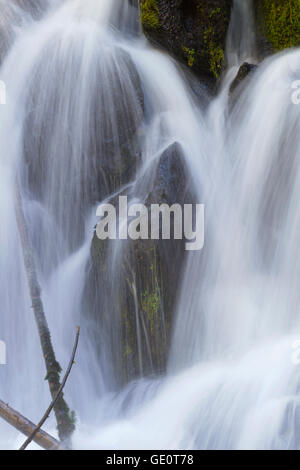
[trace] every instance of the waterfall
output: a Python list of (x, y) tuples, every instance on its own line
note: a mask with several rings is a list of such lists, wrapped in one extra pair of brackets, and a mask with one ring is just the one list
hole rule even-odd
[[(228, 84), (203, 108), (175, 61), (151, 46), (140, 32), (136, 0), (52, 0), (36, 14), (26, 1), (15, 7), (18, 14), (4, 16), (12, 29), (0, 74), (7, 87), (7, 104), (0, 107), (0, 280), (0, 337), (7, 345), (7, 366), (0, 365), (0, 398), (37, 423), (50, 401), (42, 357), (27, 286), (14, 211), (14, 195), (16, 178), (20, 184), (25, 213), (34, 249), (44, 304), (57, 357), (65, 370), (69, 360), (76, 326), (80, 322), (82, 330), (76, 363), (65, 390), (68, 403), (78, 416), (73, 448), (84, 449), (293, 449), (299, 447), (299, 401), (300, 371), (292, 362), (293, 345), (299, 337), (299, 244), (297, 238), (300, 220), (298, 207), (300, 110), (291, 101), (291, 85), (299, 73), (299, 50), (287, 52), (265, 60), (231, 108), (228, 104), (229, 75), (223, 79)], [(174, 329), (168, 339), (169, 315), (157, 268), (151, 264), (153, 278), (145, 280), (143, 270), (136, 260), (145, 253), (124, 239), (95, 249), (96, 206), (101, 202), (114, 200), (119, 194), (126, 195), (130, 204), (153, 199), (156, 175), (171, 170), (174, 159), (187, 181), (181, 196), (206, 204), (205, 248), (199, 253), (191, 253), (172, 273), (169, 247), (164, 245), (159, 253), (174, 287), (170, 301), (174, 314)], [(229, 69), (236, 68), (248, 59), (255, 59), (251, 2), (235, 1), (228, 35), (227, 50)], [(0, 449), (17, 448), (24, 438), (1, 421), (0, 426)], [(143, 298), (145, 285), (155, 303), (155, 326), (142, 310), (149, 314), (149, 300)], [(132, 340), (123, 313), (125, 297), (134, 334)], [(100, 249), (103, 263), (96, 271), (91, 258)], [(47, 420), (46, 430), (56, 435), (54, 418)], [(121, 344), (135, 345), (136, 359)]]
[(253, 11), (253, 0), (234, 0), (232, 9), (231, 20), (227, 40), (227, 58), (228, 66), (240, 65), (246, 61), (251, 63), (256, 60), (256, 46), (255, 27)]

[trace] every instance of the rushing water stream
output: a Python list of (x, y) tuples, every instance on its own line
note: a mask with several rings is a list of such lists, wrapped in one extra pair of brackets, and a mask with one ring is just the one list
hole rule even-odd
[[(6, 38), (9, 50), (0, 70), (0, 78), (7, 86), (7, 104), (0, 107), (0, 339), (5, 340), (7, 348), (7, 366), (0, 366), (0, 397), (33, 421), (38, 421), (50, 401), (39, 342), (28, 292), (15, 217), (14, 202), (15, 180), (20, 180), (25, 212), (36, 253), (37, 266), (46, 311), (57, 356), (65, 369), (70, 356), (76, 324), (87, 321), (82, 313), (86, 271), (96, 217), (96, 203), (108, 196), (105, 178), (97, 172), (97, 157), (113, 148), (114, 159), (121, 159), (121, 136), (142, 121), (142, 109), (139, 87), (143, 90), (147, 118), (136, 135), (141, 155), (141, 165), (127, 192), (133, 200), (145, 200), (149, 185), (148, 167), (156, 165), (161, 152), (175, 142), (180, 143), (200, 201), (206, 205), (206, 242), (204, 251), (188, 257), (176, 303), (176, 318), (167, 370), (164, 378), (141, 377), (118, 390), (114, 389), (108, 343), (117, 344), (113, 290), (118, 286), (120, 263), (125, 247), (121, 243), (114, 246), (107, 277), (112, 290), (103, 301), (112, 305), (112, 329), (102, 336), (100, 362), (87, 334), (83, 333), (74, 368), (66, 387), (66, 398), (78, 416), (73, 448), (94, 449), (148, 448), (247, 449), (299, 449), (300, 371), (292, 362), (293, 344), (300, 336), (300, 258), (298, 237), (300, 225), (299, 192), (300, 184), (300, 110), (291, 101), (291, 85), (300, 75), (300, 52), (296, 50), (265, 60), (233, 105), (228, 102), (228, 89), (238, 67), (247, 59), (256, 60), (251, 19), (251, 3), (235, 1), (227, 43), (228, 69), (217, 97), (204, 107), (194, 95), (178, 65), (165, 54), (153, 49), (140, 33), (135, 2), (124, 0), (53, 0), (45, 3), (34, 15), (17, 8), (5, 11), (0, 27), (10, 31)], [(0, 449), (17, 448), (24, 438), (4, 423), (0, 422)], [(52, 417), (45, 427), (55, 436), (55, 423)], [(144, 358), (140, 347), (139, 372), (143, 376)], [(120, 111), (128, 113), (120, 128)], [(96, 187), (100, 180), (102, 184), (99, 194)], [(116, 90), (122, 90), (122, 96), (115, 96)]]

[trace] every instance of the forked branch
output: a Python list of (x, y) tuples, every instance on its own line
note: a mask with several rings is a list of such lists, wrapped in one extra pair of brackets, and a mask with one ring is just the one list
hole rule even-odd
[(43, 417), (39, 423), (28, 438), (24, 443), (19, 450), (25, 450), (26, 448), (34, 438), (39, 431), (42, 426), (49, 416), (50, 413), (54, 407), (59, 397), (62, 392), (72, 368), (74, 361), (78, 344), (80, 331), (80, 327), (77, 327), (77, 329), (75, 341), (71, 358), (65, 375), (56, 396), (46, 411)]

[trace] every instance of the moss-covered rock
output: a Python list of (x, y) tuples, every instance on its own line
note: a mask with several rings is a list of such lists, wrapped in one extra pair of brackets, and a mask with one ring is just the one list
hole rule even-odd
[(159, 20), (159, 11), (158, 9), (156, 0), (144, 0), (141, 4), (141, 18), (142, 24), (146, 27), (144, 28), (154, 29), (158, 28), (160, 23)]
[[(92, 243), (89, 273), (85, 291), (83, 310), (90, 326), (88, 334), (94, 341), (99, 357), (105, 354), (109, 367), (106, 379), (114, 377), (112, 386), (119, 386), (137, 377), (163, 373), (166, 367), (174, 319), (174, 307), (185, 256), (184, 240), (155, 240), (101, 241), (95, 236)], [(196, 202), (191, 197), (190, 181), (180, 144), (175, 143), (163, 152), (157, 165), (148, 169), (149, 173), (143, 177), (143, 181), (150, 181), (150, 189), (145, 203), (148, 207), (153, 203), (180, 204)]]
[(225, 64), (225, 45), (230, 16), (232, 0), (140, 0), (141, 20), (144, 31), (148, 38), (164, 48), (209, 82), (216, 83)]
[(300, 44), (300, 0), (256, 0), (254, 2), (259, 41), (259, 48), (262, 55), (266, 55), (271, 52), (277, 52), (287, 48), (296, 46)]

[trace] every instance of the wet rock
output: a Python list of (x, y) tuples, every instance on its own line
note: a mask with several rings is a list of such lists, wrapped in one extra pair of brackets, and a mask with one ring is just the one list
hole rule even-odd
[[(42, 52), (39, 60), (34, 66), (26, 106), (27, 114), (24, 127), (24, 160), (27, 166), (28, 181), (29, 189), (37, 200), (42, 200), (67, 238), (74, 235), (74, 227), (78, 228), (79, 239), (70, 242), (75, 248), (82, 240), (87, 212), (92, 206), (130, 181), (134, 176), (140, 160), (139, 130), (143, 120), (143, 94), (139, 76), (129, 54), (120, 48), (104, 45), (102, 50), (92, 59), (88, 73), (82, 74), (82, 59), (84, 52), (84, 38), (76, 38), (79, 43), (74, 44), (73, 39), (68, 37), (62, 42), (60, 36), (52, 39)], [(66, 216), (71, 207), (76, 208), (73, 219)], [(62, 216), (62, 206), (66, 208), (66, 214)], [(53, 86), (54, 81), (60, 86)]]
[(44, 11), (48, 8), (49, 4), (49, 0), (13, 0), (13, 4), (14, 3), (25, 11), (29, 13), (35, 18), (40, 18)]
[[(92, 337), (101, 358), (105, 351), (110, 351), (109, 362), (111, 366), (107, 374), (114, 370), (114, 386), (119, 386), (137, 377), (164, 373), (166, 367), (174, 321), (174, 307), (186, 253), (184, 249), (184, 240), (155, 240), (101, 241), (95, 236), (92, 243), (88, 280), (86, 287), (84, 300), (85, 314), (89, 321), (90, 328), (88, 335)], [(163, 152), (156, 167), (149, 170), (153, 173), (151, 187), (145, 202), (148, 207), (154, 203), (181, 204), (194, 202), (189, 173), (184, 160), (183, 150), (178, 143), (174, 143)]]
[(257, 69), (257, 65), (245, 62), (239, 69), (239, 70), (236, 77), (232, 83), (230, 87), (230, 93), (233, 93), (240, 84), (251, 74)]
[(145, 33), (150, 40), (163, 47), (169, 52), (184, 63), (209, 83), (214, 84), (219, 77), (225, 65), (225, 49), (226, 37), (230, 19), (232, 0), (140, 0), (142, 26)]
[(257, 27), (258, 43), (259, 52), (262, 58), (270, 54), (290, 47), (294, 47), (300, 45), (300, 30), (299, 26), (300, 22), (300, 4), (298, 0), (254, 0), (255, 15)]

